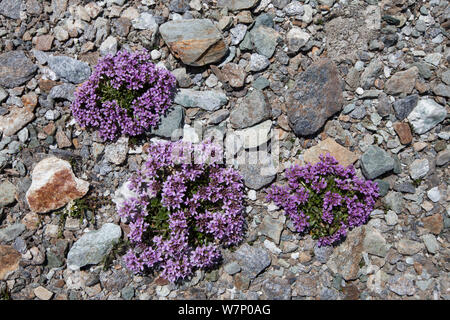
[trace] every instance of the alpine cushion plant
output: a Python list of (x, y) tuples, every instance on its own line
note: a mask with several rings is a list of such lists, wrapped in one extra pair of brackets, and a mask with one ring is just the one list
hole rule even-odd
[(98, 130), (101, 137), (105, 140), (113, 140), (122, 134), (133, 136), (142, 134), (150, 128), (156, 126), (160, 118), (172, 103), (176, 79), (168, 70), (158, 67), (152, 63), (149, 51), (145, 50), (130, 52), (123, 50), (118, 52), (114, 55), (110, 54), (101, 59), (96, 66), (95, 70), (87, 81), (81, 85), (75, 93), (75, 99), (72, 105), (72, 111), (75, 119), (83, 127), (90, 127)]
[(119, 215), (129, 223), (130, 231), (128, 235), (131, 247), (124, 258), (128, 268), (137, 273), (161, 269), (161, 276), (173, 282), (191, 275), (195, 269), (212, 267), (220, 261), (221, 257), (220, 247), (235, 245), (242, 240), (245, 220), (243, 214), (243, 187), (242, 178), (236, 170), (222, 166), (218, 157), (221, 153), (221, 148), (209, 142), (194, 145), (183, 141), (173, 142), (163, 141), (149, 146), (148, 158), (141, 171), (129, 179), (129, 188), (135, 196), (126, 199), (118, 209)]
[(287, 185), (283, 186), (274, 185), (268, 189), (267, 200), (271, 201), (284, 210), (285, 214), (291, 219), (297, 231), (301, 233), (309, 231), (313, 238), (318, 240), (318, 246), (329, 245), (335, 243), (346, 236), (348, 230), (364, 224), (373, 210), (379, 192), (377, 184), (357, 177), (353, 166), (344, 167), (338, 164), (337, 160), (329, 154), (320, 156), (320, 161), (313, 165), (309, 163), (304, 166), (294, 165), (286, 170)]

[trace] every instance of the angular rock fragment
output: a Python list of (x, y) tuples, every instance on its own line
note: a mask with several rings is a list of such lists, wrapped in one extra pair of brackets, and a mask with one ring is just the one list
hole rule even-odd
[(32, 78), (38, 67), (28, 58), (26, 56), (22, 50), (16, 50), (7, 52), (0, 55), (0, 85), (9, 88), (13, 88), (19, 86), (23, 84)]
[(160, 32), (162, 37), (172, 53), (184, 63), (193, 66), (202, 66), (216, 62), (223, 58), (227, 52), (228, 48), (224, 41), (220, 32), (209, 19), (188, 19), (186, 20), (179, 20), (166, 22), (160, 26)]
[(45, 213), (62, 207), (72, 200), (83, 197), (87, 192), (89, 188), (89, 182), (76, 178), (72, 170), (70, 163), (64, 160), (52, 156), (41, 161), (36, 165), (31, 174), (32, 180), (31, 185), (26, 194), (26, 199), (32, 211), (39, 213)]
[(342, 82), (335, 63), (328, 59), (323, 59), (314, 63), (305, 71), (299, 74), (295, 79), (295, 84), (292, 90), (288, 91), (287, 102), (287, 114), (289, 121), (291, 127), (297, 136), (306, 136), (314, 134), (320, 130), (328, 118), (341, 110), (343, 105)]

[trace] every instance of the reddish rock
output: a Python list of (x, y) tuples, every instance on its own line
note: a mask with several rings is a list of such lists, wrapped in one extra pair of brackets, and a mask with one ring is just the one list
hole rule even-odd
[(21, 100), (23, 104), (24, 107), (30, 109), (30, 110), (34, 110), (38, 102), (38, 96), (33, 92), (31, 92), (27, 94), (22, 96)]
[(21, 259), (21, 254), (13, 248), (14, 247), (4, 245), (0, 245), (0, 280), (6, 280), (7, 276), (12, 272), (16, 271), (19, 267), (19, 263)]
[(38, 213), (43, 213), (60, 208), (67, 204), (69, 201), (83, 197), (87, 192), (89, 188), (89, 183), (83, 180), (76, 178), (71, 168), (70, 162), (53, 157), (49, 157), (39, 162), (33, 170), (32, 175), (32, 183), (26, 194), (26, 198), (31, 210)]
[(412, 141), (412, 135), (410, 127), (407, 123), (402, 122), (398, 122), (394, 124), (394, 129), (396, 132), (399, 138), (401, 143), (404, 145), (410, 144)]
[(50, 35), (40, 35), (42, 36), (38, 36), (33, 39), (34, 49), (42, 51), (48, 51), (52, 48), (52, 44), (54, 39), (54, 36)]
[(308, 149), (304, 152), (303, 157), (304, 161), (314, 164), (320, 161), (319, 157), (321, 154), (325, 154), (330, 153), (339, 163), (345, 167), (354, 163), (358, 158), (357, 154), (348, 150), (342, 146), (338, 144), (333, 138), (328, 138), (320, 142), (316, 145)]
[(240, 66), (234, 63), (226, 63), (228, 64), (224, 65), (221, 71), (222, 76), (225, 82), (228, 82), (231, 87), (235, 88), (239, 88), (243, 86), (245, 81), (246, 73), (244, 69)]
[(425, 228), (426, 229), (432, 233), (436, 235), (440, 234), (443, 228), (443, 218), (441, 214), (436, 214), (431, 216), (422, 218), (422, 222)]
[(410, 94), (414, 88), (419, 73), (418, 68), (415, 66), (405, 71), (400, 71), (394, 74), (385, 84), (385, 93), (394, 95), (403, 93), (406, 94)]

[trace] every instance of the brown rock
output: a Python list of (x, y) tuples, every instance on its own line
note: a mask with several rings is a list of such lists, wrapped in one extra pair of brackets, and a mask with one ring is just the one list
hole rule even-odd
[(358, 288), (354, 285), (350, 285), (343, 288), (342, 289), (342, 290), (345, 295), (344, 300), (358, 300), (359, 298), (360, 293)]
[(54, 36), (50, 35), (42, 35), (34, 38), (33, 39), (34, 48), (37, 50), (44, 51), (48, 51), (52, 48), (52, 44), (54, 39)]
[(405, 71), (401, 71), (394, 74), (391, 78), (386, 81), (385, 86), (385, 91), (387, 94), (391, 94), (395, 95), (404, 93), (405, 94), (410, 94), (415, 86), (416, 80), (418, 76), (418, 68), (415, 66)]
[(245, 81), (246, 73), (244, 69), (238, 65), (234, 63), (226, 63), (228, 64), (224, 65), (221, 71), (221, 75), (222, 75), (224, 81), (229, 83), (230, 86), (234, 88), (239, 88), (243, 86)]
[(21, 254), (13, 248), (14, 247), (4, 245), (0, 245), (0, 280), (6, 280), (7, 276), (12, 272), (13, 272), (19, 268), (19, 263), (21, 259)]
[(322, 154), (330, 153), (339, 163), (345, 167), (354, 163), (358, 158), (356, 154), (352, 152), (340, 145), (332, 138), (328, 138), (319, 142), (317, 145), (310, 148), (305, 151), (303, 157), (304, 161), (314, 164), (320, 161), (319, 156)]
[(25, 108), (27, 108), (31, 110), (34, 110), (38, 102), (38, 96), (33, 92), (31, 92), (27, 94), (22, 96), (21, 100)]
[(44, 128), (43, 126), (43, 130), (45, 133), (46, 134), (51, 136), (55, 134), (56, 128), (55, 124), (53, 123), (55, 122), (49, 122)]
[(407, 123), (402, 122), (398, 122), (394, 124), (394, 128), (399, 138), (401, 143), (404, 145), (410, 144), (412, 141), (412, 135), (410, 127)]
[(59, 128), (56, 133), (55, 137), (59, 148), (63, 148), (70, 147), (72, 144), (70, 140), (61, 128)]
[(55, 157), (49, 157), (39, 162), (33, 170), (32, 175), (32, 183), (26, 194), (26, 198), (31, 210), (34, 212), (43, 213), (60, 208), (67, 204), (69, 201), (83, 197), (87, 192), (89, 188), (89, 183), (83, 180), (76, 178), (72, 171), (71, 166), (67, 161), (59, 159)]
[(21, 222), (24, 224), (28, 231), (29, 230), (36, 230), (38, 229), (40, 224), (40, 220), (39, 216), (35, 213), (34, 212), (30, 212), (25, 215)]
[(436, 235), (440, 234), (443, 228), (443, 218), (441, 214), (436, 214), (431, 216), (422, 218), (422, 222), (425, 228), (426, 229), (432, 233)]
[(165, 42), (174, 56), (182, 60), (185, 64), (193, 66), (201, 66), (216, 62), (223, 58), (227, 52), (228, 48), (224, 41), (220, 32), (209, 19), (185, 19), (181, 20), (171, 21), (165, 23), (160, 26), (160, 33)]
[(60, 83), (56, 81), (44, 79), (39, 79), (38, 83), (39, 87), (43, 92), (48, 93), (49, 93), (51, 89), (55, 86), (59, 85)]

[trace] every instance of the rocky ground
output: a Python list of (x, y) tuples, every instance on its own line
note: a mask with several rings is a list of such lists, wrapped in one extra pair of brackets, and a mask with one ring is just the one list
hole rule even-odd
[[(449, 47), (450, 7), (447, 0), (414, 1), (410, 0), (250, 0), (166, 1), (144, 0), (0, 0), (0, 298), (23, 299), (347, 299), (450, 299), (450, 225), (449, 150), (450, 52)], [(152, 60), (175, 73), (179, 89), (173, 109), (147, 137), (169, 138), (174, 130), (181, 128), (185, 138), (192, 140), (215, 129), (229, 137), (263, 133), (256, 144), (250, 140), (237, 147), (235, 153), (272, 141), (279, 141), (279, 165), (261, 174), (262, 164), (238, 164), (246, 185), (247, 236), (242, 246), (224, 251), (224, 264), (211, 272), (199, 272), (191, 279), (175, 286), (155, 275), (137, 276), (127, 270), (120, 256), (127, 228), (117, 215), (114, 202), (119, 187), (142, 164), (144, 140), (122, 138), (114, 143), (103, 143), (94, 132), (78, 127), (71, 114), (70, 106), (76, 86), (88, 78), (99, 57), (123, 48), (133, 50), (144, 47), (151, 51)], [(317, 161), (318, 154), (327, 150), (343, 164), (354, 164), (361, 176), (378, 181), (382, 196), (368, 223), (351, 231), (346, 240), (336, 247), (318, 247), (312, 237), (295, 234), (291, 223), (276, 207), (265, 202), (265, 187), (282, 181), (284, 168), (305, 161)], [(58, 208), (72, 199), (85, 194), (77, 216)], [(48, 196), (56, 188), (62, 196), (61, 204)]]

